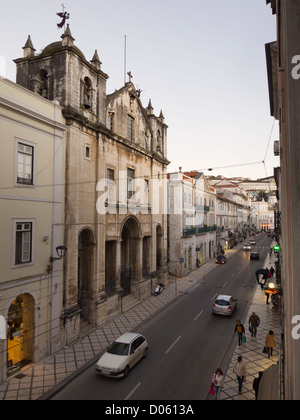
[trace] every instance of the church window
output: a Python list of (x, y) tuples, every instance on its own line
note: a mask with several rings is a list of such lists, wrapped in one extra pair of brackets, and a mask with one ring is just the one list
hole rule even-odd
[(134, 122), (134, 118), (128, 115), (127, 120), (127, 139), (131, 141), (133, 141), (133, 132)]
[(135, 189), (134, 184), (135, 171), (133, 169), (129, 168), (127, 170), (127, 198), (130, 200), (135, 193)]
[(46, 70), (45, 69), (41, 69), (38, 74), (35, 80), (35, 86), (34, 91), (44, 98), (49, 99), (49, 83), (48, 74)]
[(91, 80), (87, 77), (85, 77), (83, 84), (83, 105), (85, 109), (91, 109), (92, 103), (92, 85)]
[(112, 130), (113, 131), (114, 118), (114, 114), (113, 112), (109, 112), (108, 115), (108, 129)]
[(90, 159), (91, 157), (91, 151), (89, 146), (86, 146), (85, 149), (85, 157), (86, 159)]
[(158, 152), (162, 152), (162, 139), (161, 134), (159, 129), (157, 132), (157, 150)]

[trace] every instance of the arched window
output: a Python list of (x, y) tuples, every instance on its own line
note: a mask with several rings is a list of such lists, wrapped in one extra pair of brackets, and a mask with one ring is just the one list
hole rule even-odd
[(91, 80), (87, 77), (86, 76), (83, 82), (83, 96), (82, 105), (83, 105), (85, 109), (91, 109), (92, 105), (92, 85)]
[(157, 146), (156, 150), (159, 152), (162, 152), (162, 138), (160, 130), (158, 130), (157, 133)]
[(33, 88), (34, 91), (44, 98), (49, 99), (50, 99), (49, 92), (49, 78), (48, 73), (46, 69), (41, 69), (33, 80), (34, 85)]

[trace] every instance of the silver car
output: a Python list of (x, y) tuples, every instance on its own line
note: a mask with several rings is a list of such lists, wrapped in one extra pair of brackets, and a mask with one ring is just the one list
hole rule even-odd
[(213, 314), (217, 314), (221, 315), (232, 316), (236, 310), (237, 308), (237, 299), (231, 296), (225, 295), (218, 295), (213, 305), (212, 310)]
[(148, 349), (148, 344), (146, 339), (143, 335), (135, 333), (125, 333), (114, 342), (107, 350), (98, 361), (96, 365), (96, 372), (101, 375), (112, 377), (126, 377), (128, 374), (130, 369), (142, 358), (146, 357)]
[(251, 245), (249, 244), (245, 244), (243, 248), (245, 250), (250, 250), (251, 252)]

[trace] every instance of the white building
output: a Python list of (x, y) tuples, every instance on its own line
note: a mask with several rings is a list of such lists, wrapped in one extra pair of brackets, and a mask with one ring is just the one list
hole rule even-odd
[(0, 288), (0, 315), (7, 321), (6, 339), (0, 341), (0, 382), (29, 363), (40, 360), (60, 347), (60, 333), (59, 326), (62, 307), (62, 292), (63, 284), (62, 261), (56, 260), (50, 265), (51, 256), (57, 258), (56, 247), (64, 245), (64, 187), (65, 127), (61, 107), (55, 102), (49, 101), (8, 80), (0, 78), (0, 173), (1, 177), (0, 194), (1, 217), (0, 222), (1, 239), (0, 246), (0, 263), (1, 267)]

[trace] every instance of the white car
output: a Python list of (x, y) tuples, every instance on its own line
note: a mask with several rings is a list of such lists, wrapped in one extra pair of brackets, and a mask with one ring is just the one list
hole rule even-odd
[(213, 305), (213, 306), (212, 310), (213, 314), (217, 314), (231, 316), (233, 315), (237, 308), (237, 299), (233, 298), (232, 296), (224, 295), (218, 295)]
[(130, 369), (142, 358), (146, 357), (148, 349), (148, 344), (146, 339), (143, 335), (136, 333), (129, 333), (122, 334), (115, 342), (111, 344), (107, 350), (98, 361), (96, 365), (96, 372), (101, 375), (113, 377), (126, 377), (128, 374)]
[(249, 244), (245, 244), (243, 248), (245, 250), (251, 250), (251, 245)]

